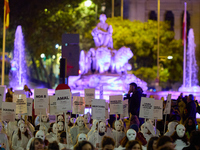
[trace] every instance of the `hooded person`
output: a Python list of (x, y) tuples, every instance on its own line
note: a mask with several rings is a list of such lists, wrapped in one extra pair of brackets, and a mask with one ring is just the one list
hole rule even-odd
[(173, 121), (169, 123), (168, 124), (168, 131), (163, 135), (168, 136), (170, 136), (174, 133), (175, 129), (175, 128), (178, 124), (178, 122)]
[(115, 125), (115, 129), (112, 131), (113, 137), (115, 141), (116, 146), (118, 147), (120, 145), (120, 141), (122, 140), (125, 135), (126, 134), (122, 131), (123, 127), (123, 123), (122, 125), (123, 122), (119, 120), (116, 120), (114, 124)]

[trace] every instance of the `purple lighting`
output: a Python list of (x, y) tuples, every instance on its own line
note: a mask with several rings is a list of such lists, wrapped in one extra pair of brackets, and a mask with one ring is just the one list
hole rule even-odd
[(26, 75), (26, 63), (25, 54), (24, 39), (22, 31), (22, 27), (20, 26), (18, 26), (15, 33), (14, 50), (13, 54), (13, 58), (11, 62), (11, 70), (9, 75), (10, 81), (10, 86), (16, 89), (23, 89), (24, 84), (28, 83), (27, 82)]

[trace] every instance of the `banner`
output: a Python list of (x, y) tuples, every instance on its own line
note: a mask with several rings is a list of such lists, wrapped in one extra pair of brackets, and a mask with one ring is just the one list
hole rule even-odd
[(122, 116), (121, 114), (122, 118), (129, 117), (128, 108), (128, 100), (127, 99), (123, 101), (123, 113)]
[(168, 94), (167, 99), (166, 106), (165, 104), (164, 114), (170, 114), (171, 110), (171, 94)]
[(154, 98), (150, 98), (142, 97), (141, 100), (140, 109), (139, 118), (153, 118), (154, 112), (154, 105), (155, 101)]
[(109, 107), (109, 103), (107, 102), (106, 101), (105, 114), (105, 119), (109, 119), (109, 110), (108, 112)]
[(6, 86), (0, 86), (0, 110), (2, 107), (2, 102), (5, 101), (5, 97), (6, 93), (5, 94), (6, 88)]
[(15, 116), (16, 112), (15, 114), (16, 108), (16, 103), (10, 102), (2, 102), (2, 119), (0, 120), (5, 121), (9, 121), (7, 122), (11, 121), (15, 121), (15, 120), (16, 114)]
[(84, 97), (86, 105), (91, 105), (92, 98), (93, 99), (95, 99), (95, 89), (84, 89)]
[(49, 110), (50, 115), (57, 115), (58, 113), (56, 103), (56, 96), (49, 96), (50, 106), (50, 112)]
[(121, 95), (117, 95), (113, 96), (109, 96), (110, 106), (110, 114), (123, 114), (123, 103), (122, 99), (123, 101), (123, 96)]
[(16, 114), (26, 114), (27, 112), (27, 99), (25, 94), (15, 94), (14, 92), (13, 97), (13, 102), (16, 103)]
[(71, 94), (70, 89), (67, 89), (63, 90), (57, 90), (55, 91), (56, 99), (57, 111), (60, 112), (65, 112), (71, 110), (72, 110), (71, 107)]
[(32, 115), (33, 107), (32, 109), (33, 104), (31, 103), (33, 103), (33, 99), (31, 98), (27, 98), (27, 114), (28, 116), (32, 116)]
[(152, 118), (157, 119), (163, 119), (163, 101), (161, 100), (155, 100), (154, 105), (154, 117)]
[(72, 114), (84, 114), (85, 104), (84, 97), (82, 97), (74, 96), (73, 99), (73, 109)]
[(34, 108), (37, 109), (44, 109), (46, 110), (49, 104), (48, 101), (49, 103), (48, 98), (48, 89), (46, 88), (42, 88), (44, 89), (34, 89)]
[(91, 106), (92, 110), (92, 119), (103, 120), (105, 120), (105, 116), (106, 118), (105, 113), (105, 104), (106, 106), (105, 100), (101, 99), (92, 99), (92, 108)]

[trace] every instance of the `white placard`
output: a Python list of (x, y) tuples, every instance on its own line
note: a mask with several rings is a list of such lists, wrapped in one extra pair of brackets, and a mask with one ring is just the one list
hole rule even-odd
[(27, 114), (28, 116), (32, 116), (32, 110), (33, 112), (32, 108), (33, 109), (32, 107), (33, 103), (32, 105), (33, 101), (33, 99), (31, 98), (27, 98)]
[(107, 102), (106, 101), (105, 114), (105, 119), (109, 119), (109, 110), (108, 112), (109, 107), (109, 103)]
[(166, 106), (165, 104), (164, 114), (170, 114), (171, 110), (171, 94), (168, 94), (167, 99)]
[(2, 102), (5, 101), (5, 96), (6, 86), (0, 86), (0, 110), (2, 107)]
[(75, 114), (84, 114), (85, 104), (84, 97), (82, 97), (74, 96), (73, 99), (73, 109), (72, 113)]
[(154, 98), (149, 98), (143, 97), (141, 98), (140, 109), (139, 118), (153, 118), (154, 112), (154, 102), (155, 102)]
[(45, 109), (47, 108), (49, 104), (48, 95), (48, 89), (46, 88), (42, 88), (44, 89), (34, 89), (34, 108), (37, 109)]
[(121, 114), (122, 118), (129, 117), (128, 108), (128, 100), (127, 99), (123, 101), (123, 113), (122, 116)]
[(84, 96), (86, 105), (91, 105), (92, 98), (93, 99), (95, 99), (95, 89), (84, 89)]
[(59, 112), (63, 112), (70, 111), (71, 109), (71, 96), (70, 89), (66, 89), (64, 90), (57, 90), (55, 91), (56, 99), (57, 111)]
[(123, 114), (123, 103), (122, 99), (123, 101), (123, 96), (121, 95), (117, 95), (113, 96), (109, 96), (110, 106), (110, 114)]
[(15, 90), (14, 93), (17, 94), (25, 94), (25, 91), (23, 90)]
[(106, 103), (105, 100), (101, 99), (92, 99), (92, 118), (94, 119), (101, 120), (105, 120), (105, 116), (106, 118), (105, 113), (105, 107)]
[(11, 121), (15, 121), (15, 120), (16, 114), (15, 116), (16, 112), (15, 114), (16, 108), (16, 103), (10, 102), (2, 102), (2, 119), (0, 120), (5, 121), (9, 121), (7, 122)]
[(49, 110), (50, 114), (50, 115), (54, 115), (58, 114), (56, 102), (56, 96), (49, 96), (50, 106), (50, 112)]
[(35, 109), (35, 115), (41, 115), (39, 114), (43, 115), (47, 115), (47, 111), (46, 113), (47, 109), (48, 108), (44, 109)]
[(27, 113), (27, 99), (25, 94), (15, 94), (14, 92), (13, 97), (13, 102), (16, 103), (16, 114), (23, 114)]
[(155, 100), (154, 105), (154, 119), (163, 119), (163, 101), (161, 100)]

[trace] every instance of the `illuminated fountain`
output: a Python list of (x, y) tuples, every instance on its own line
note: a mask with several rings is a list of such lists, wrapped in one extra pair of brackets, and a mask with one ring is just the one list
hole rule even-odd
[(22, 31), (22, 27), (20, 26), (18, 26), (15, 33), (14, 50), (13, 54), (13, 58), (11, 62), (11, 70), (9, 75), (10, 81), (10, 86), (14, 88), (15, 89), (23, 89), (24, 83), (25, 85), (27, 81), (26, 74), (26, 63), (25, 54), (24, 39)]
[(191, 29), (189, 30), (188, 39), (188, 43), (187, 60), (186, 76), (185, 81), (185, 86), (182, 85), (179, 89), (180, 92), (198, 92), (200, 91), (200, 87), (198, 85), (198, 77), (197, 79), (198, 71), (198, 67), (196, 61), (195, 48), (196, 46), (194, 42), (194, 34), (193, 29)]
[(83, 50), (80, 53), (79, 67), (81, 72), (80, 76), (69, 76), (68, 84), (72, 90), (83, 90), (86, 88), (94, 88), (98, 91), (102, 85), (104, 91), (110, 94), (117, 94), (116, 92), (122, 93), (123, 92), (127, 92), (129, 88), (129, 83), (134, 82), (139, 86), (145, 91), (147, 90), (147, 83), (141, 80), (132, 74), (128, 74), (127, 71), (132, 69), (132, 66), (127, 61), (134, 56), (130, 48), (124, 46), (117, 50), (113, 48), (113, 43), (112, 34), (113, 30), (111, 25), (109, 25), (105, 22), (107, 18), (103, 13), (100, 17), (100, 21), (97, 25), (93, 30), (92, 33), (96, 48), (92, 48), (87, 52)]

